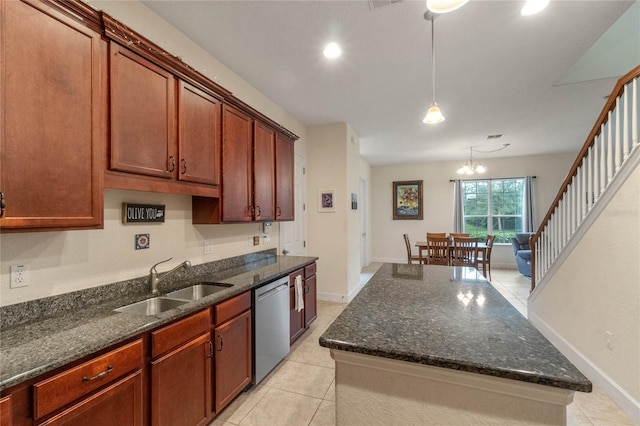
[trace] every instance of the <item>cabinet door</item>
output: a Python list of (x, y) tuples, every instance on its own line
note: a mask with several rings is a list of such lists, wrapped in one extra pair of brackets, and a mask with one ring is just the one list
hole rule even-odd
[(275, 158), (276, 188), (276, 220), (294, 220), (294, 145), (293, 141), (277, 133), (276, 140)]
[(208, 417), (211, 413), (211, 391), (212, 387), (211, 372), (211, 345), (209, 332), (191, 341), (151, 363), (151, 425), (194, 425), (205, 424)]
[(252, 220), (253, 207), (252, 196), (253, 191), (251, 166), (252, 156), (251, 148), (252, 144), (252, 121), (249, 116), (232, 107), (225, 104), (222, 108), (222, 203), (222, 222), (244, 222)]
[(289, 275), (290, 283), (290, 343), (292, 344), (299, 336), (303, 334), (305, 330), (304, 313), (304, 309), (301, 311), (297, 311), (295, 308), (295, 277), (299, 276), (303, 277), (303, 269), (298, 270)]
[(317, 299), (316, 294), (317, 290), (316, 285), (316, 275), (314, 275), (305, 279), (304, 284), (304, 307), (305, 327), (308, 328), (311, 323), (317, 318)]
[(253, 164), (254, 170), (254, 203), (255, 209), (254, 220), (275, 220), (275, 130), (258, 121), (254, 121), (254, 160)]
[(249, 310), (237, 317), (215, 328), (215, 403), (215, 410), (218, 414), (232, 399), (248, 386), (252, 378), (252, 360), (251, 355), (252, 351), (251, 338), (251, 311)]
[(103, 214), (102, 174), (102, 146), (106, 130), (103, 117), (104, 89), (102, 68), (106, 58), (105, 46), (99, 35), (41, 3), (29, 4), (19, 1), (2, 2), (3, 11), (0, 15), (0, 92), (1, 97), (0, 144), (0, 190), (4, 195), (6, 203), (4, 217), (0, 218), (0, 228), (60, 228), (101, 227)]
[(11, 394), (0, 399), (0, 426), (11, 426), (13, 421), (12, 418), (12, 405)]
[(214, 185), (219, 185), (221, 103), (216, 98), (180, 80), (179, 87), (178, 129), (179, 153), (179, 180)]
[(114, 42), (110, 42), (111, 121), (110, 168), (114, 170), (164, 178), (172, 178), (177, 167), (175, 129), (175, 80), (171, 73), (164, 70)]
[(45, 425), (86, 426), (84, 425), (101, 426), (119, 425), (136, 426), (143, 426), (143, 396), (142, 371), (139, 370), (78, 403), (40, 425)]

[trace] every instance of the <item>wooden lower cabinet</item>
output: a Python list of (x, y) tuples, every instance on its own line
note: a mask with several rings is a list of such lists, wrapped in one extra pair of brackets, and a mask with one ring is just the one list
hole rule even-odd
[(251, 310), (248, 310), (233, 319), (215, 327), (214, 333), (215, 351), (215, 410), (217, 414), (252, 382), (252, 360), (251, 355), (252, 351)]
[(84, 399), (70, 408), (42, 423), (37, 424), (56, 426), (60, 425), (71, 426), (83, 426), (87, 425), (98, 426), (124, 425), (140, 426), (144, 425), (143, 416), (143, 390), (142, 369), (114, 383), (97, 393)]
[(305, 327), (308, 328), (313, 321), (317, 318), (317, 303), (316, 274), (308, 278), (305, 278), (304, 283), (304, 289), (305, 293), (304, 302), (304, 319)]
[(12, 403), (11, 396), (9, 395), (0, 399), (0, 426), (12, 426)]
[(210, 334), (206, 333), (156, 360), (151, 363), (151, 425), (196, 425), (207, 424), (211, 411), (211, 351)]
[[(290, 343), (292, 344), (308, 329), (310, 325), (317, 317), (317, 299), (316, 276), (316, 262), (291, 273), (289, 277), (290, 281)], [(295, 310), (295, 301), (296, 297), (295, 282), (297, 276), (301, 276), (302, 284), (304, 307), (301, 311)]]
[(304, 269), (299, 269), (289, 275), (290, 295), (290, 343), (292, 344), (305, 332), (305, 323), (304, 310), (299, 311), (295, 309), (296, 303), (296, 298), (295, 281), (297, 276), (300, 276), (302, 280), (304, 276)]

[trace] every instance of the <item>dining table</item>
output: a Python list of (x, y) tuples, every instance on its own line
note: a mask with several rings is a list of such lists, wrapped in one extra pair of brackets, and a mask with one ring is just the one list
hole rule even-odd
[[(418, 248), (420, 263), (422, 264), (426, 264), (426, 256), (423, 256), (423, 251), (427, 249), (428, 245), (428, 241), (416, 241), (414, 245)], [(485, 259), (487, 258), (487, 251), (490, 247), (486, 243), (482, 242), (478, 242), (478, 250), (479, 254), (482, 254), (482, 258)], [(482, 270), (483, 276), (487, 277), (486, 276), (487, 270), (486, 272), (487, 265), (483, 261), (482, 266)], [(449, 247), (450, 252), (452, 252), (454, 248), (453, 241), (451, 241)]]

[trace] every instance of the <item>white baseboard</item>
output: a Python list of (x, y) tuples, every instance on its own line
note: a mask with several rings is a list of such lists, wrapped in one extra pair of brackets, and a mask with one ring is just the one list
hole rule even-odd
[(347, 296), (339, 294), (328, 293), (324, 293), (318, 292), (317, 295), (317, 300), (339, 303), (348, 303), (347, 300)]
[(640, 401), (636, 400), (607, 375), (560, 335), (543, 320), (534, 313), (528, 310), (528, 320), (550, 341), (579, 369), (596, 385), (600, 388), (617, 404), (629, 415), (634, 422), (640, 424)]

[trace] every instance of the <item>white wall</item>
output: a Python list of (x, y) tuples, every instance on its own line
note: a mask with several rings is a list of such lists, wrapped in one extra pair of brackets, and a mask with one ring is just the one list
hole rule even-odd
[[(406, 251), (402, 237), (402, 233), (408, 233), (412, 242), (426, 239), (426, 232), (453, 232), (453, 184), (449, 180), (461, 178), (456, 172), (464, 161), (452, 162), (422, 163), (371, 167), (372, 202), (371, 215), (373, 234), (373, 261), (406, 262)], [(569, 169), (575, 159), (575, 153), (486, 159), (482, 157), (482, 162), (488, 170), (481, 178), (495, 178), (518, 177), (529, 175), (535, 175), (536, 226), (546, 213)], [(392, 199), (393, 181), (423, 180), (423, 192), (424, 210), (423, 220), (392, 220)], [(516, 268), (511, 245), (495, 245), (492, 254), (492, 268)]]
[[(529, 316), (553, 343), (574, 355), (571, 359), (632, 416), (640, 424), (640, 184), (640, 166), (636, 169), (589, 229), (582, 239), (546, 285), (533, 295), (529, 304)], [(605, 337), (607, 331), (612, 334), (613, 348), (607, 349)]]
[[(259, 224), (235, 225), (191, 225), (191, 197), (128, 191), (105, 190), (105, 222), (103, 230), (0, 234), (0, 306), (12, 304), (145, 275), (153, 263), (174, 256), (174, 261), (167, 268), (187, 258), (196, 264), (275, 247), (279, 244), (279, 225), (274, 223), (270, 243), (255, 247), (248, 244), (249, 236), (258, 234)], [(239, 98), (300, 136), (294, 147), (297, 152), (306, 152), (306, 127), (157, 15), (138, 1), (90, 1), (89, 5), (103, 10), (153, 41), (174, 55), (181, 56), (185, 62), (232, 92)], [(167, 209), (167, 221), (163, 224), (131, 225), (121, 224), (121, 202), (135, 202), (165, 204)], [(10, 265), (25, 263), (29, 266), (30, 284), (27, 288), (9, 289)], [(150, 233), (151, 249), (134, 251), (134, 237), (135, 233)], [(203, 256), (203, 245), (205, 240), (214, 242), (214, 254)]]
[(372, 257), (372, 226), (371, 213), (372, 209), (371, 182), (371, 166), (365, 161), (361, 159), (360, 162), (360, 178), (366, 182), (366, 194), (359, 193), (358, 202), (358, 210), (364, 208), (366, 214), (365, 223), (366, 227), (365, 230), (367, 236), (366, 241), (365, 253), (366, 253), (364, 261), (369, 264)]
[[(347, 143), (348, 126), (345, 122), (331, 125), (308, 128), (307, 165), (307, 189), (308, 193), (307, 216), (309, 222), (307, 238), (307, 250), (309, 254), (319, 257), (318, 266), (318, 288), (319, 298), (337, 301), (346, 301), (348, 290), (349, 265), (348, 230), (349, 225), (347, 209), (351, 206), (347, 202), (350, 193), (347, 184)], [(319, 212), (318, 192), (322, 190), (335, 190), (335, 212)]]

